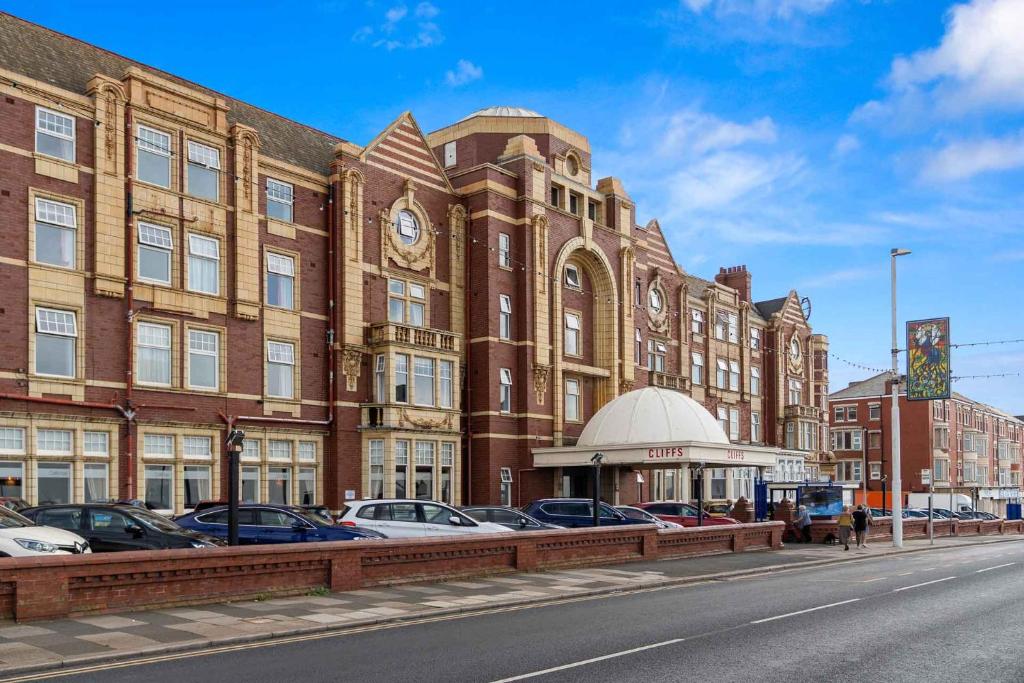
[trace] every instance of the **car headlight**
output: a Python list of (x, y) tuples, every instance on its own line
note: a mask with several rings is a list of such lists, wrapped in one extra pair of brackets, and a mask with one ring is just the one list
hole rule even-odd
[(42, 541), (31, 539), (14, 539), (17, 544), (26, 549), (34, 552), (49, 553), (54, 553), (58, 549), (56, 545)]
[(191, 540), (190, 543), (193, 548), (207, 548), (214, 547), (213, 544), (208, 543), (203, 541), (195, 540)]

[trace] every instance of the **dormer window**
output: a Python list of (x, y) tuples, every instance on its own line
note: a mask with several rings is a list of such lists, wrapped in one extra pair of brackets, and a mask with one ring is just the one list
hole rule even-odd
[(416, 216), (411, 212), (407, 210), (401, 210), (398, 215), (395, 225), (396, 231), (401, 241), (408, 246), (416, 243), (420, 234), (420, 228)]
[(575, 265), (567, 264), (565, 267), (565, 283), (568, 287), (579, 290), (582, 290), (581, 279), (579, 270)]

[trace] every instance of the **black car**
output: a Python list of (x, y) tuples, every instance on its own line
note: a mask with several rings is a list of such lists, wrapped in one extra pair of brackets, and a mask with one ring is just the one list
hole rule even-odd
[(459, 509), (470, 517), (479, 522), (492, 522), (517, 531), (529, 531), (558, 529), (565, 528), (559, 525), (543, 523), (520, 511), (511, 508), (500, 506), (466, 506)]
[(173, 521), (149, 510), (131, 505), (105, 504), (70, 504), (34, 507), (25, 510), (21, 513), (38, 524), (55, 527), (76, 533), (86, 539), (94, 552), (188, 548), (206, 548), (226, 545), (225, 541), (209, 535), (182, 528)]

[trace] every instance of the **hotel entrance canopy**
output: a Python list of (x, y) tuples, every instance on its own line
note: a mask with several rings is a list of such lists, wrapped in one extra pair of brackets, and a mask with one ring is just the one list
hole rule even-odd
[(777, 448), (732, 444), (715, 418), (700, 404), (677, 391), (655, 387), (647, 387), (621, 395), (605, 405), (588, 422), (575, 446), (533, 449), (534, 467), (561, 467), (590, 466), (595, 453), (604, 454), (602, 465), (616, 465), (637, 468), (665, 468), (682, 465), (721, 467), (747, 467), (774, 468), (778, 452)]

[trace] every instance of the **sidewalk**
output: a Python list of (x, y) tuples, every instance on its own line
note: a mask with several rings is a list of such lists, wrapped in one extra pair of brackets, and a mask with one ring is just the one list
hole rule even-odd
[[(108, 661), (342, 629), (580, 597), (673, 585), (928, 550), (928, 540), (912, 540), (901, 550), (893, 549), (889, 541), (879, 541), (866, 550), (843, 551), (840, 546), (810, 545), (788, 545), (781, 551), (731, 554), (655, 562), (636, 562), (596, 568), (494, 576), (478, 579), (304, 596), (77, 618), (27, 624), (0, 621), (0, 676), (85, 665)], [(991, 537), (937, 537), (934, 549), (1007, 542), (1019, 539), (995, 536)]]

